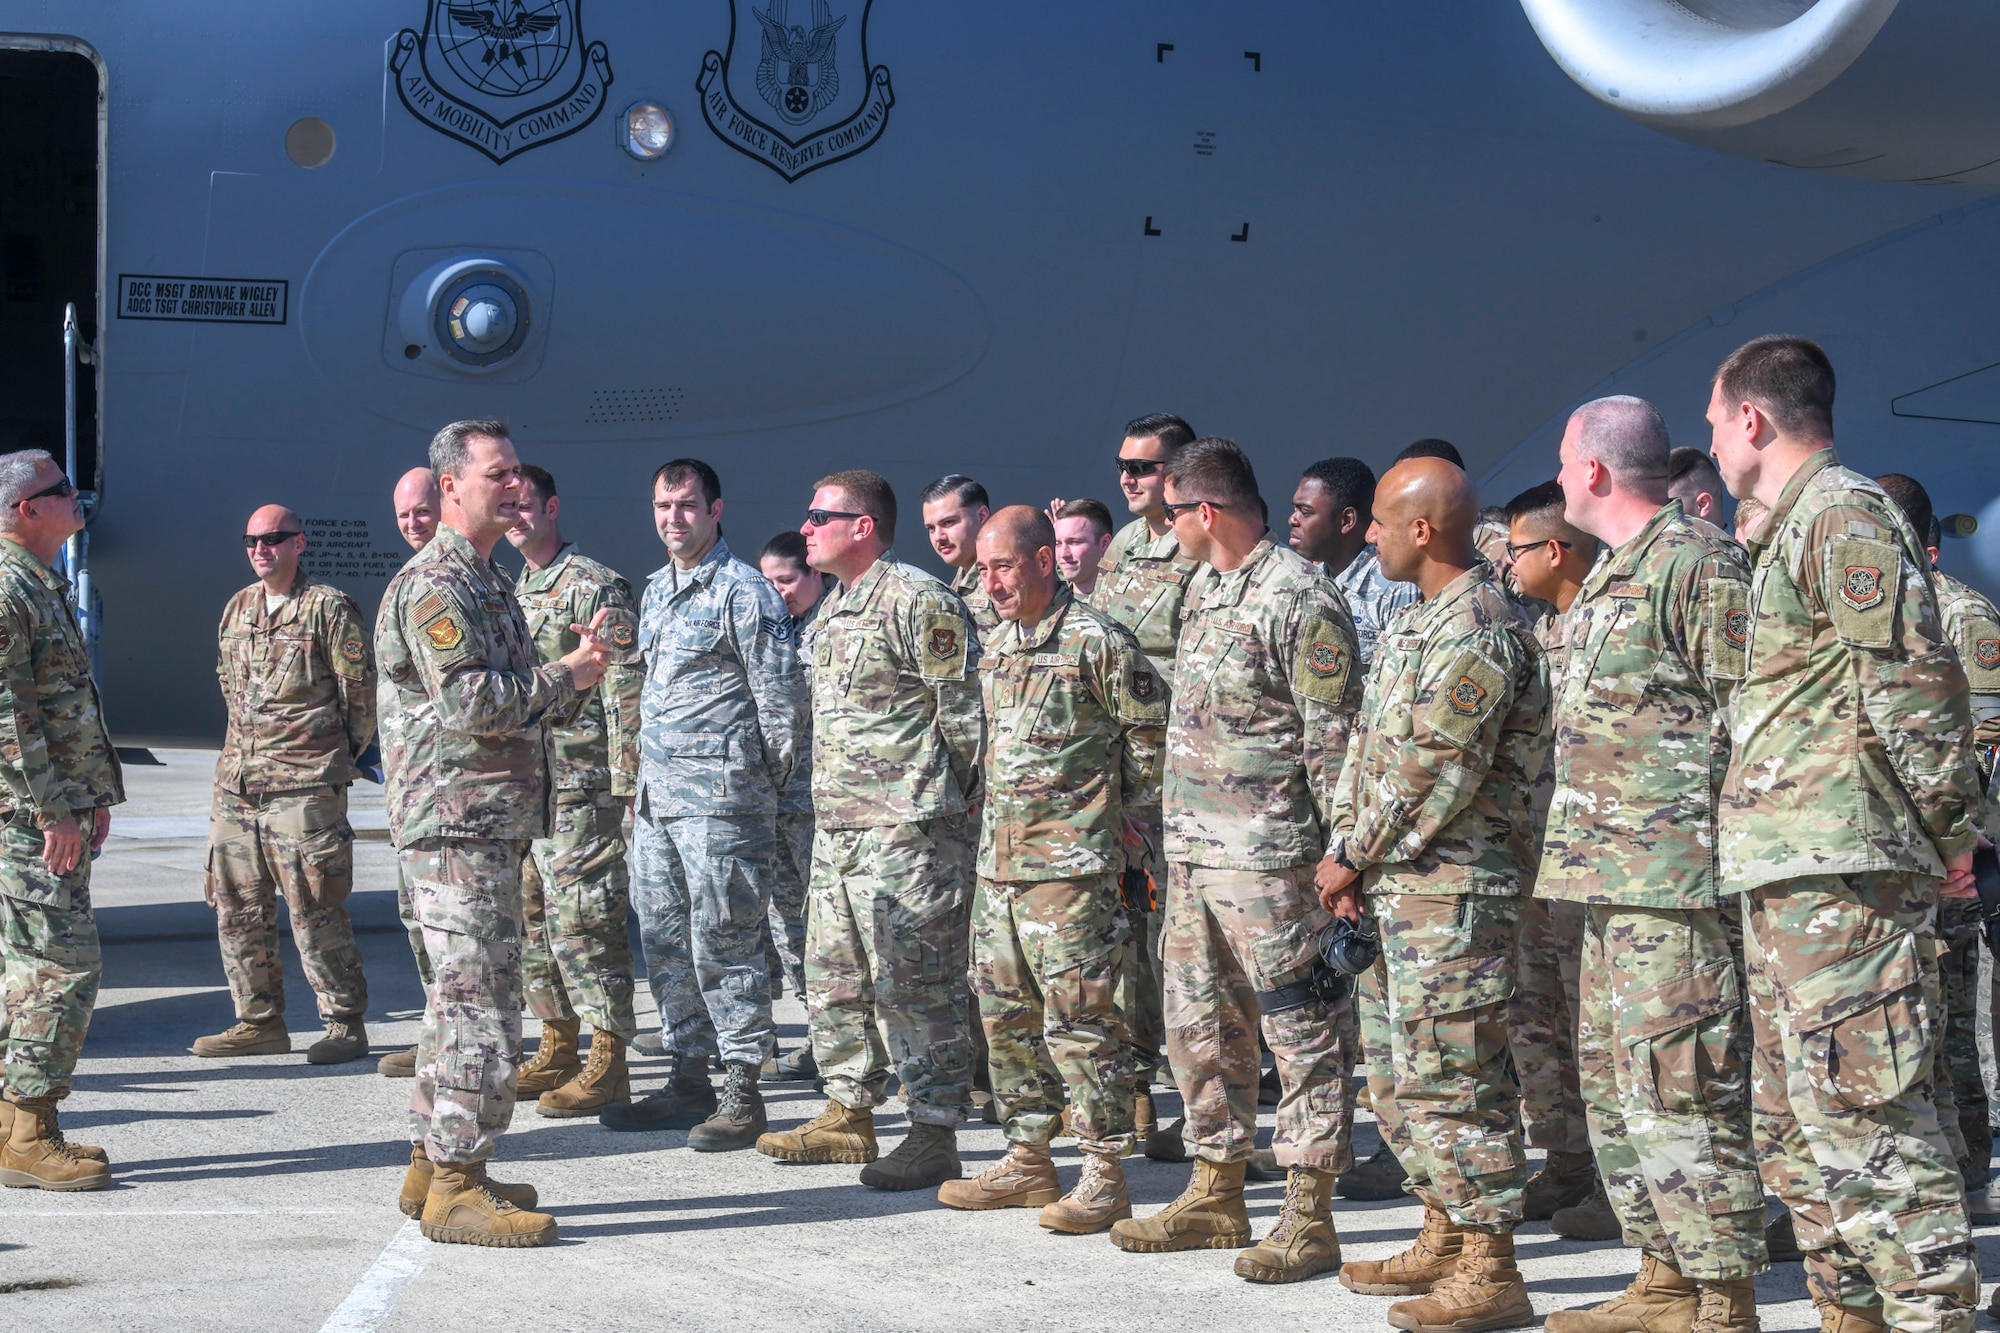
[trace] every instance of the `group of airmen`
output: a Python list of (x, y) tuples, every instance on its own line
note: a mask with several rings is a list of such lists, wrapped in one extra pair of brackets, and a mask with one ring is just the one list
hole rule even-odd
[[(1833, 451), (1834, 369), (1813, 342), (1771, 335), (1735, 351), (1709, 382), (1710, 450), (1672, 449), (1659, 411), (1630, 396), (1588, 402), (1567, 420), (1555, 480), (1486, 511), (1449, 443), (1418, 441), (1381, 478), (1351, 457), (1307, 469), (1280, 542), (1244, 449), (1162, 414), (1129, 423), (1116, 459), (1129, 524), (1090, 499), (993, 508), (979, 483), (954, 474), (924, 489), (921, 515), (949, 584), (896, 557), (897, 497), (875, 472), (834, 471), (753, 568), (723, 541), (721, 479), (699, 459), (667, 462), (652, 480), (654, 524), (670, 556), (641, 596), (563, 537), (555, 478), (519, 460), (502, 422), (454, 422), (394, 493), (399, 526), (417, 553), (390, 583), (371, 636), (353, 599), (301, 572), (306, 537), (289, 508), (259, 508), (244, 539), (256, 577), (223, 614), (218, 672), (228, 709), (206, 872), (237, 1024), (193, 1046), (204, 1057), (287, 1053), (275, 904), (281, 896), (327, 1032), (306, 1059), (331, 1064), (366, 1055), (366, 987), (344, 903), (354, 878), (345, 795), (378, 744), (405, 919), (428, 997), (420, 1043), (379, 1066), (415, 1080), (401, 1206), (433, 1241), (526, 1247), (556, 1235), (532, 1188), (487, 1175), (519, 1093), (617, 1132), (684, 1130), (688, 1148), (857, 1166), (872, 1189), (932, 1189), (949, 1209), (1037, 1208), (1040, 1225), (1144, 1253), (1227, 1247), (1251, 1283), (1334, 1273), (1416, 1333), (1475, 1333), (1534, 1321), (1512, 1236), (1524, 1219), (1639, 1249), (1638, 1277), (1611, 1301), (1547, 1318), (1554, 1333), (1745, 1333), (1758, 1327), (1753, 1278), (1795, 1245), (1825, 1330), (1971, 1330), (1979, 1291), (1970, 1222), (1986, 1201), (1991, 1137), (1974, 1033), (1981, 914), (1974, 874), (2000, 720), (2000, 611), (1935, 568), (1939, 525), (1918, 482), (1849, 472)], [(0, 900), (7, 1020), (0, 1184), (89, 1190), (111, 1178), (104, 1151), (65, 1139), (56, 1121), (99, 983), (87, 874), (123, 788), (55, 556), (81, 522), (73, 488), (45, 453), (0, 457)], [(1419, 1199), (1422, 1231), (1387, 1260), (1342, 1262), (1333, 1197)], [(1122, 1161), (1141, 1142), (1150, 1158), (1193, 1162), (1187, 1190), (1149, 1217), (1133, 1216)], [(628, 1063), (642, 969), (659, 1013), (664, 1081), (635, 1100)], [(761, 1082), (819, 1081), (825, 1109), (790, 1128), (768, 1125)], [(981, 1111), (1005, 1127), (1006, 1155), (968, 1178), (955, 1128)], [(771, 994), (782, 983), (806, 1000), (810, 1043), (778, 1050)], [(1261, 1240), (1245, 1207), (1245, 1178), (1285, 1180), (1284, 1202)], [(1350, 1143), (1357, 1103), (1373, 1111), (1384, 1151), (1357, 1166)], [(1159, 1124), (1151, 1091), (1162, 1078), (1179, 1090), (1183, 1117)], [(895, 1098), (908, 1130), (878, 1154), (877, 1117)], [(1051, 1146), (1065, 1136), (1082, 1162), (1065, 1190)], [(526, 565), (511, 577), (491, 557), (504, 540)], [(524, 1057), (523, 1009), (543, 1030)]]

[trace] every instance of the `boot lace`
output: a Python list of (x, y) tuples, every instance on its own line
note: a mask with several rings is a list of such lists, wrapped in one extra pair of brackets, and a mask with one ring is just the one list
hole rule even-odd
[(68, 1161), (79, 1162), (84, 1160), (75, 1147), (68, 1142), (56, 1119), (52, 1110), (44, 1114), (38, 1113), (40, 1122), (42, 1139), (51, 1151)]
[(748, 1065), (730, 1065), (715, 1113), (716, 1118), (728, 1118), (747, 1112), (754, 1087), (754, 1073)]
[(1295, 1170), (1289, 1173), (1287, 1192), (1278, 1218), (1268, 1239), (1269, 1243), (1280, 1245), (1289, 1243), (1308, 1220), (1309, 1211), (1303, 1198), (1305, 1177), (1302, 1172)]

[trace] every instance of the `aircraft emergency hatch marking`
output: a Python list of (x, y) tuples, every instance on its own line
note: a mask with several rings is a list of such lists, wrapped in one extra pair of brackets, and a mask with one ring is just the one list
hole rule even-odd
[(1253, 62), (1253, 72), (1261, 72), (1261, 53), (1254, 51), (1245, 51), (1243, 54), (1245, 58)]
[(265, 324), (286, 324), (288, 308), (288, 281), (275, 279), (244, 279), (123, 274), (119, 275), (116, 313), (119, 318)]
[[(850, 12), (834, 13), (834, 5), (851, 12), (854, 0), (811, 0), (810, 26), (790, 20), (789, 6), (806, 0), (764, 0), (765, 8), (750, 8), (752, 0), (730, 0), (730, 32), (726, 50), (705, 52), (696, 85), (705, 122), (723, 142), (774, 170), (788, 182), (871, 147), (885, 129), (894, 98), (887, 66), (869, 65), (866, 43), (873, 0), (864, 0), (857, 32), (845, 32)], [(732, 83), (749, 60), (737, 60), (737, 34), (754, 29), (760, 33), (759, 55), (748, 91)], [(796, 139), (745, 108), (751, 93), (787, 125), (807, 132)]]
[(429, 0), (422, 34), (407, 28), (398, 33), (388, 62), (400, 99), (413, 116), (440, 132), (478, 149), (496, 163), (585, 129), (602, 110), (612, 75), (604, 42), (584, 43), (581, 31), (581, 0)]
[(1250, 224), (1246, 221), (1242, 225), (1241, 231), (1231, 235), (1229, 239), (1233, 242), (1247, 242), (1249, 234), (1249, 228)]
[(1143, 234), (1147, 236), (1158, 236), (1162, 234), (1161, 230), (1153, 226), (1153, 219), (1151, 215), (1146, 216), (1143, 229)]
[(1156, 43), (1156, 63), (1164, 64), (1164, 54), (1175, 49), (1174, 44), (1170, 43)]

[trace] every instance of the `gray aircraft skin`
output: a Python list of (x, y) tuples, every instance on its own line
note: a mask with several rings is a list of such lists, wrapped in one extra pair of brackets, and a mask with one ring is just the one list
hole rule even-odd
[[(650, 524), (648, 477), (673, 455), (706, 457), (724, 479), (727, 538), (743, 557), (800, 518), (817, 475), (855, 465), (884, 471), (905, 500), (898, 552), (929, 564), (914, 493), (940, 472), (972, 472), (1001, 503), (1094, 493), (1122, 512), (1111, 462), (1127, 417), (1167, 409), (1249, 448), (1279, 527), (1299, 468), (1328, 454), (1385, 461), (1419, 435), (1455, 440), (1491, 502), (1553, 475), (1561, 419), (1582, 398), (1631, 391), (1660, 403), (1681, 443), (1702, 444), (1709, 372), (1741, 340), (1778, 329), (1820, 338), (1841, 371), (1837, 438), (1850, 466), (1917, 474), (1947, 511), (1981, 511), (2000, 489), (2000, 213), (1990, 72), (2000, 64), (2000, 7), (1964, 0), (1356, 0), (1352, 3), (942, 5), (900, 0), (395, 0), (361, 5), (0, 0), (0, 447), (62, 447), (60, 323), (67, 302), (83, 322), (81, 479), (100, 490), (88, 562), (103, 604), (102, 674), (110, 716), (121, 735), (219, 736), (213, 628), (227, 596), (251, 580), (239, 537), (258, 504), (285, 502), (310, 524), (313, 568), (372, 607), (404, 557), (389, 490), (443, 422), (480, 415), (510, 421), (521, 455), (557, 475), (565, 533), (639, 582), (666, 559)], [(1988, 589), (2000, 587), (2000, 514), (1944, 563)], [(672, 144), (650, 161), (628, 151), (628, 108), (662, 107)]]

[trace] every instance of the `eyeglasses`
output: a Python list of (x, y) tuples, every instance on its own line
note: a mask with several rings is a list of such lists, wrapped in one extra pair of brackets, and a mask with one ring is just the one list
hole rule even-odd
[(1124, 476), (1135, 479), (1151, 475), (1159, 471), (1164, 466), (1161, 460), (1122, 458), (1115, 459), (1116, 467)]
[(1506, 545), (1506, 550), (1509, 560), (1518, 560), (1522, 553), (1544, 545), (1551, 541), (1565, 549), (1573, 549), (1572, 543), (1561, 539), (1543, 539), (1521, 543), (1510, 543)]
[(836, 519), (857, 519), (868, 516), (861, 513), (820, 509), (809, 509), (806, 514), (806, 523), (815, 528), (822, 527)]
[(1204, 504), (1214, 509), (1225, 509), (1229, 507), (1223, 503), (1205, 500), (1199, 500), (1190, 502), (1174, 503), (1163, 503), (1164, 514), (1170, 522), (1174, 522), (1181, 513), (1197, 509)]
[(272, 548), (278, 547), (288, 540), (301, 534), (296, 531), (277, 531), (258, 534), (246, 534), (243, 539), (245, 549), (253, 549), (260, 546)]
[(65, 476), (63, 479), (43, 490), (22, 498), (18, 503), (27, 503), (43, 498), (69, 498), (76, 495), (76, 486)]

